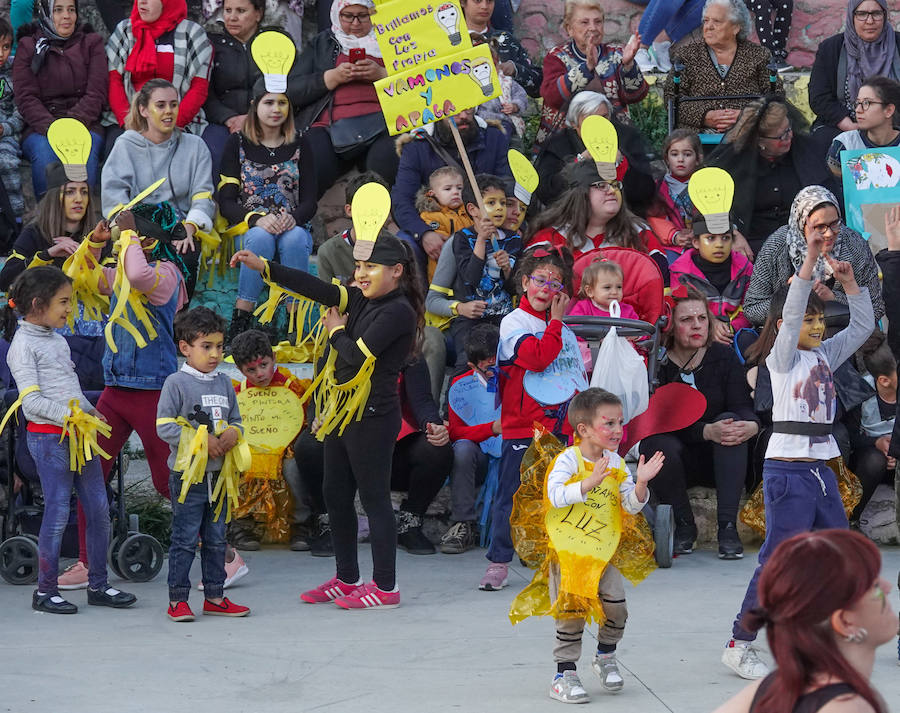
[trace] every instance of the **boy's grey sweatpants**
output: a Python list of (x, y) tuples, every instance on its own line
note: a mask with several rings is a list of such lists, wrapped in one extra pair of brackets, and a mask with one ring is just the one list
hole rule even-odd
[[(623, 577), (617, 568), (608, 565), (598, 583), (598, 596), (607, 619), (598, 632), (598, 643), (615, 646), (623, 637), (627, 614)], [(584, 618), (571, 618), (567, 619), (556, 619), (556, 642), (553, 652), (555, 663), (575, 663), (580, 659), (582, 638), (585, 622)], [(558, 564), (552, 564), (549, 570), (549, 591), (551, 603), (559, 594), (560, 574)]]

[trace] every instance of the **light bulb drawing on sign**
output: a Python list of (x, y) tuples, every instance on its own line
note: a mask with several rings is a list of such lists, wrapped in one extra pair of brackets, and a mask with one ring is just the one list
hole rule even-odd
[(484, 61), (476, 64), (471, 67), (470, 77), (479, 85), (485, 97), (492, 95), (494, 91), (492, 77), (492, 72), (490, 62)]
[(435, 17), (438, 24), (447, 32), (450, 43), (453, 46), (459, 45), (462, 41), (462, 37), (460, 31), (460, 17), (459, 12), (456, 6), (450, 3), (444, 3), (438, 7)]

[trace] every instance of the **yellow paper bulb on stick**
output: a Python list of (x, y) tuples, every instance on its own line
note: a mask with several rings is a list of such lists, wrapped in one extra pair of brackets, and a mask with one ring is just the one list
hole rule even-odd
[(516, 198), (526, 205), (530, 204), (532, 195), (538, 186), (539, 182), (539, 178), (536, 170), (530, 161), (523, 155), (515, 149), (509, 149), (508, 154), (508, 162), (516, 184), (514, 190)]
[(707, 167), (699, 170), (691, 176), (688, 186), (688, 194), (693, 204), (706, 220), (707, 229), (710, 234), (723, 234), (728, 232), (732, 226), (729, 215), (732, 205), (734, 190), (734, 183), (732, 177), (725, 170), (715, 167)]
[(251, 55), (263, 74), (266, 91), (270, 93), (284, 93), (287, 88), (287, 76), (294, 62), (296, 55), (296, 49), (292, 40), (284, 34), (274, 31), (267, 31), (258, 35), (251, 45)]
[(353, 253), (354, 259), (367, 261), (374, 249), (376, 239), (390, 212), (391, 206), (390, 196), (387, 190), (382, 184), (372, 182), (361, 186), (354, 195), (351, 203), (352, 219), (356, 237)]
[(87, 181), (87, 165), (92, 143), (90, 132), (79, 120), (72, 118), (61, 118), (54, 121), (48, 128), (47, 135), (48, 142), (63, 165), (67, 178), (71, 181)]
[(581, 126), (581, 138), (591, 156), (597, 164), (598, 174), (606, 181), (616, 180), (616, 162), (618, 150), (618, 138), (615, 128), (609, 120), (599, 115), (591, 115), (584, 120)]

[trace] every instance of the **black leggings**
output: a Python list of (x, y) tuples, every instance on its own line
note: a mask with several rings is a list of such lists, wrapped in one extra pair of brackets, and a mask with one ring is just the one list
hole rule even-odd
[[(658, 451), (662, 451), (666, 458), (660, 473), (648, 484), (661, 503), (671, 504), (677, 517), (686, 518), (691, 515), (687, 489), (692, 486), (714, 484), (717, 492), (717, 518), (719, 522), (736, 522), (739, 504), (747, 469), (749, 446), (747, 442), (734, 446), (724, 446), (710, 442), (700, 444), (686, 443), (675, 433), (663, 433), (644, 439), (640, 446), (640, 453), (648, 458)], [(727, 413), (716, 417), (715, 421), (731, 418), (738, 419), (736, 415)]]
[(394, 139), (385, 132), (372, 145), (341, 157), (336, 154), (332, 144), (330, 135), (325, 127), (312, 127), (307, 133), (312, 151), (318, 184), (318, 199), (341, 177), (355, 166), (361, 171), (373, 171), (379, 174), (389, 186), (393, 186), (398, 166), (398, 158)]
[(850, 470), (856, 474), (862, 485), (862, 497), (857, 507), (850, 516), (850, 520), (858, 520), (877, 487), (880, 483), (893, 484), (894, 480), (894, 472), (887, 469), (887, 458), (873, 445), (859, 448), (853, 451), (850, 458)]
[(453, 451), (450, 443), (443, 446), (435, 446), (429, 443), (425, 434), (420, 432), (408, 435), (396, 443), (393, 458), (391, 481), (391, 491), (407, 491), (407, 496), (400, 505), (401, 509), (422, 517), (448, 477), (453, 464)]
[(768, 49), (776, 60), (784, 60), (786, 56), (786, 45), (790, 30), (793, 7), (793, 0), (745, 0), (745, 3), (754, 15), (758, 37), (761, 45)]
[(357, 551), (358, 523), (354, 500), (358, 488), (361, 502), (369, 520), (370, 536), (373, 564), (373, 579), (380, 590), (389, 591), (394, 588), (396, 576), (396, 525), (390, 495), (392, 460), (396, 438), (399, 432), (401, 417), (399, 410), (393, 412), (352, 422), (340, 437), (333, 433), (324, 439), (324, 472), (323, 493), (328, 512), (337, 567), (337, 578), (352, 584), (360, 579)]
[[(303, 486), (303, 490), (308, 494), (310, 507), (314, 516), (324, 514), (326, 510), (323, 494), (324, 464), (324, 444), (316, 438), (310, 429), (305, 429), (296, 440), (294, 444), (294, 456)], [(310, 420), (314, 416), (310, 415)]]

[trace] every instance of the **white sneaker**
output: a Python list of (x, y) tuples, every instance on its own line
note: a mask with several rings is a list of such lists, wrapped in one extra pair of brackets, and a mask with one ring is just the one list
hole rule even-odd
[(638, 49), (634, 59), (642, 73), (647, 72), (655, 71), (657, 67), (647, 48), (641, 48)]
[(587, 703), (590, 699), (589, 695), (583, 686), (578, 676), (576, 671), (569, 670), (561, 674), (556, 674), (551, 685), (549, 693), (550, 697), (561, 702), (575, 704)]
[(671, 70), (672, 66), (669, 51), (671, 45), (670, 41), (652, 42), (652, 53), (659, 71), (667, 73)]
[(594, 671), (601, 679), (601, 684), (605, 690), (613, 693), (621, 691), (624, 686), (624, 681), (618, 669), (615, 652), (604, 654), (596, 653), (592, 663), (592, 667)]
[(767, 664), (760, 659), (758, 650), (748, 641), (739, 641), (732, 639), (727, 643), (721, 658), (722, 662), (742, 678), (749, 680), (754, 680), (762, 678), (768, 675), (770, 670)]

